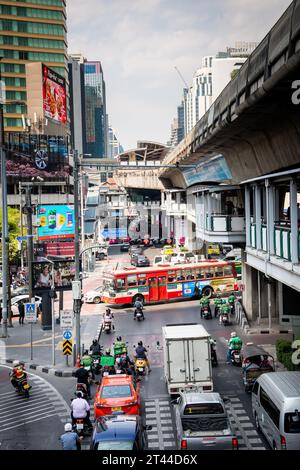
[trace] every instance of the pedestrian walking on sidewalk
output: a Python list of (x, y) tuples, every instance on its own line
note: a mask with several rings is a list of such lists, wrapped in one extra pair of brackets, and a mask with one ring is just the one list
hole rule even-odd
[(24, 322), (25, 312), (25, 307), (23, 302), (20, 302), (18, 306), (19, 316), (19, 322), (20, 326), (22, 324), (23, 326)]

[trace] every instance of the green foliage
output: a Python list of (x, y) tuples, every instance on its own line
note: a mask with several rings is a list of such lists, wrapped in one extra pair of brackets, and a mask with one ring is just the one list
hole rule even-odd
[[(299, 371), (300, 369), (300, 365), (297, 365), (293, 364), (292, 359), (292, 355), (294, 351), (291, 346), (292, 346), (293, 341), (289, 340), (280, 339), (276, 341), (276, 352), (278, 361), (282, 363), (289, 371)], [(300, 337), (295, 338), (299, 340), (300, 340)]]
[[(19, 245), (16, 239), (21, 233), (19, 225), (20, 221), (20, 214), (19, 210), (11, 207), (8, 207), (8, 223), (9, 245), (9, 261), (14, 264), (17, 260), (19, 255)], [(2, 209), (0, 209), (0, 231), (2, 234)], [(0, 247), (0, 252), (2, 257), (2, 247)]]

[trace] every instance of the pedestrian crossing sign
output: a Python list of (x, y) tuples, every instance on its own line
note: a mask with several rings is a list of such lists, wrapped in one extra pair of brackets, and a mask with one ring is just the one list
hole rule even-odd
[(36, 308), (36, 304), (34, 303), (25, 303), (25, 317), (26, 321), (30, 323), (35, 322), (37, 321)]

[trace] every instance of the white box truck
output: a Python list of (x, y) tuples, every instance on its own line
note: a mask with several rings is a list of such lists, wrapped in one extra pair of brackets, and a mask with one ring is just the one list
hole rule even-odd
[(175, 324), (162, 327), (164, 362), (164, 372), (169, 394), (172, 395), (177, 395), (183, 391), (194, 390), (205, 392), (212, 392), (213, 389), (210, 338), (209, 334), (202, 325), (194, 323), (188, 324)]

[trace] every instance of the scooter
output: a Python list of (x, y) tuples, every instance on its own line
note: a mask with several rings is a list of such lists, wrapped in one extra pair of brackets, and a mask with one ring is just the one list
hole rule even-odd
[(240, 366), (242, 365), (242, 361), (241, 352), (239, 349), (236, 349), (231, 351), (231, 363), (236, 366)]
[(228, 313), (224, 313), (222, 314), (221, 312), (220, 317), (220, 324), (223, 324), (224, 326), (228, 326), (230, 322), (229, 321), (229, 317)]
[(92, 365), (92, 373), (94, 373), (94, 375), (97, 375), (101, 373), (101, 367), (100, 363), (101, 355), (92, 355), (93, 362)]
[(146, 360), (141, 358), (136, 358), (135, 361), (135, 369), (136, 373), (138, 376), (142, 376), (145, 375), (146, 371)]
[(77, 397), (77, 393), (80, 392), (82, 393), (84, 399), (87, 400), (88, 400), (88, 397), (87, 388), (86, 384), (82, 383), (77, 383), (76, 386), (76, 391), (74, 393), (75, 397)]
[(203, 318), (207, 320), (208, 319), (212, 319), (212, 315), (210, 309), (207, 307), (202, 307), (202, 312)]
[(140, 308), (136, 308), (136, 314), (134, 318), (135, 319), (138, 321), (144, 320), (145, 319), (143, 311), (144, 310)]
[(110, 333), (113, 327), (112, 322), (112, 320), (105, 320), (104, 319), (102, 328), (107, 334)]
[(29, 398), (29, 390), (33, 387), (27, 383), (27, 378), (22, 378), (24, 379), (19, 380), (16, 385), (13, 385), (15, 388), (17, 392), (22, 393), (24, 394), (25, 398)]
[(83, 418), (75, 418), (74, 420), (75, 422), (73, 426), (73, 431), (75, 431), (78, 435), (79, 436), (90, 436), (92, 432), (92, 428), (91, 430), (86, 423), (85, 423)]

